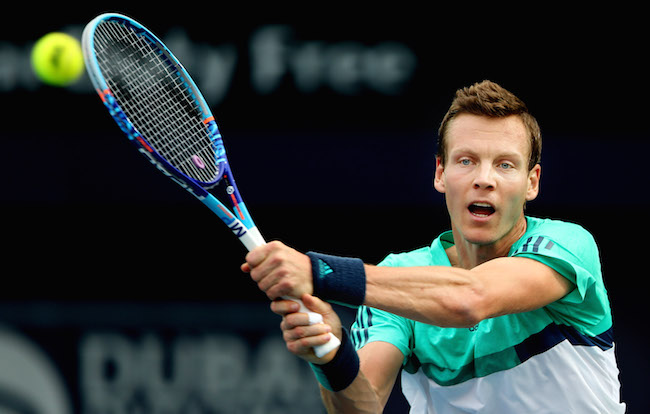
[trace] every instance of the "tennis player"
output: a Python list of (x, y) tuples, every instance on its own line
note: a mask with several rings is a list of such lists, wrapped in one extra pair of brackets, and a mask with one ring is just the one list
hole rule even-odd
[[(493, 82), (485, 81), (459, 90), (440, 126), (434, 185), (445, 197), (452, 229), (441, 234), (430, 245), (407, 253), (391, 254), (377, 266), (364, 265), (360, 260), (313, 253), (302, 254), (276, 241), (249, 253), (242, 268), (273, 301), (271, 310), (284, 317), (281, 326), (288, 350), (310, 363), (321, 386), (322, 399), (329, 412), (381, 412), (402, 367), (402, 390), (414, 413), (597, 413), (624, 413), (614, 349), (611, 311), (601, 272), (598, 248), (592, 236), (581, 226), (566, 222), (525, 216), (525, 204), (539, 195), (541, 140), (539, 125), (520, 99)], [(358, 307), (357, 319), (348, 333), (327, 301)], [(300, 297), (308, 308), (323, 315), (325, 323), (309, 325), (309, 318), (294, 302), (278, 299), (284, 295)], [(325, 343), (332, 333), (342, 340), (341, 347), (318, 359), (310, 347)]]

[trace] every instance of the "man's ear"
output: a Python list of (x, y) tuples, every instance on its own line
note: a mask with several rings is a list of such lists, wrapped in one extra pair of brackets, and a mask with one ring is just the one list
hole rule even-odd
[(528, 189), (526, 195), (526, 201), (530, 201), (534, 200), (537, 196), (539, 192), (540, 186), (541, 172), (541, 168), (540, 164), (536, 164), (534, 168), (529, 172), (528, 179)]
[(444, 180), (444, 167), (440, 157), (436, 157), (436, 166), (434, 178), (434, 188), (439, 192), (444, 194), (446, 190)]

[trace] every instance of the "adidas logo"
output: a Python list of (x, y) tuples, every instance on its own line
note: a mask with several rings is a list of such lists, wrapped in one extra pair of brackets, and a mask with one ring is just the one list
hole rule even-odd
[(318, 259), (319, 271), (319, 277), (324, 277), (328, 275), (333, 272), (333, 271), (330, 266), (321, 259)]

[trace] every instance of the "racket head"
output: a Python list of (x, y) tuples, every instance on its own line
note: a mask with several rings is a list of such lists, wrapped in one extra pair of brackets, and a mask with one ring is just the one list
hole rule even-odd
[(113, 118), (132, 143), (160, 170), (202, 200), (207, 194), (207, 189), (217, 184), (225, 174), (231, 175), (218, 126), (203, 96), (185, 68), (159, 38), (135, 20), (117, 13), (107, 13), (98, 16), (85, 27), (82, 37), (82, 47), (87, 70), (94, 87)]

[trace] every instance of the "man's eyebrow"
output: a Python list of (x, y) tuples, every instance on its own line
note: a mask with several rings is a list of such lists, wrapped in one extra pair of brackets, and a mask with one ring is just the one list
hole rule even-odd
[[(497, 153), (496, 159), (507, 158), (511, 159), (512, 158), (523, 159), (527, 158), (525, 156), (517, 152), (513, 151), (505, 151)], [(478, 155), (476, 150), (470, 147), (460, 147), (454, 149), (450, 151), (450, 155), (461, 155), (465, 154), (474, 155)]]
[(525, 159), (525, 156), (517, 152), (507, 151), (503, 152), (498, 154), (497, 158), (512, 158)]
[(461, 148), (456, 148), (450, 151), (450, 154), (454, 154), (458, 153), (465, 154), (467, 153), (472, 154), (476, 154), (476, 151), (473, 149), (469, 147), (459, 147)]

